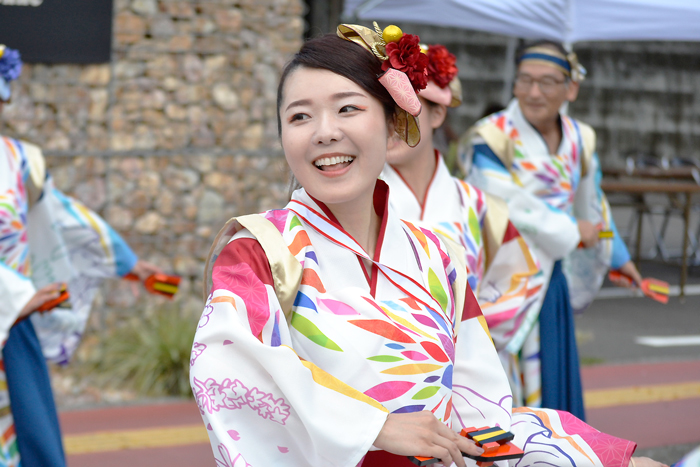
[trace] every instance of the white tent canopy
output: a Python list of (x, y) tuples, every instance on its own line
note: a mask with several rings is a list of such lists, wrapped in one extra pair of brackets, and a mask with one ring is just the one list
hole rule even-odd
[(659, 40), (700, 41), (700, 0), (345, 0), (344, 14), (346, 19), (357, 18), (364, 20), (375, 20), (384, 23), (391, 21), (418, 23), (478, 30), (531, 39), (545, 38), (567, 43), (582, 41), (613, 40)]

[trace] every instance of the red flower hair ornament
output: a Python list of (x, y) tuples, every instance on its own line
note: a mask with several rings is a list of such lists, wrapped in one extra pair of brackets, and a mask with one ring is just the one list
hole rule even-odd
[(338, 25), (337, 32), (338, 36), (361, 46), (371, 53), (382, 62), (383, 73), (378, 77), (381, 84), (385, 87), (396, 103), (395, 117), (394, 121), (397, 134), (411, 147), (415, 147), (420, 141), (420, 130), (417, 118), (422, 108), (416, 93), (427, 87), (428, 79), (428, 57), (422, 51), (419, 37), (415, 35), (405, 34), (396, 26), (390, 25), (382, 31), (375, 21), (373, 30), (363, 26), (347, 24)]
[(436, 103), (450, 107), (456, 107), (461, 104), (462, 96), (461, 84), (457, 76), (458, 70), (456, 63), (456, 57), (451, 53), (442, 45), (437, 44), (427, 47), (423, 46), (423, 49), (428, 59), (428, 82), (426, 87), (420, 93), (420, 97)]
[(391, 68), (401, 71), (407, 75), (415, 91), (418, 92), (426, 87), (428, 79), (428, 69), (429, 60), (427, 55), (423, 53), (420, 44), (420, 37), (410, 34), (405, 34), (396, 42), (390, 42), (386, 44), (385, 48), (388, 59), (382, 63), (382, 69), (386, 71)]

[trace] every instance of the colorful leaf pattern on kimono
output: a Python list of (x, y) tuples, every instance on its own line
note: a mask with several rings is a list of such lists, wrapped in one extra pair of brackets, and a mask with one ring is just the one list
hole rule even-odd
[(429, 284), (430, 290), (433, 296), (437, 299), (440, 304), (442, 309), (446, 310), (448, 303), (448, 298), (447, 293), (434, 271), (430, 268), (428, 273), (429, 279)]
[(27, 197), (24, 180), (28, 175), (28, 165), (26, 159), (22, 154), (22, 149), (16, 141), (9, 138), (0, 137), (0, 157), (6, 157), (12, 180), (12, 187), (4, 191), (0, 190), (0, 261), (12, 269), (22, 274), (27, 274), (29, 270), (28, 238), (26, 225), (27, 221)]
[(294, 312), (292, 317), (291, 324), (293, 327), (303, 335), (307, 337), (312, 341), (321, 346), (329, 349), (342, 352), (342, 350), (334, 341), (329, 338), (310, 320), (298, 313)]
[(348, 322), (367, 331), (393, 341), (405, 343), (414, 343), (415, 341), (405, 333), (400, 330), (395, 326), (383, 320), (349, 320)]
[(365, 391), (365, 394), (380, 402), (384, 402), (395, 399), (403, 395), (416, 385), (415, 383), (406, 381), (388, 381), (390, 382), (381, 383)]

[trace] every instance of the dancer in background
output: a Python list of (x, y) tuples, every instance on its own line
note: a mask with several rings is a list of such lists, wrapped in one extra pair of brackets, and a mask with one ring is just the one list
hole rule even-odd
[[(423, 109), (419, 117), (422, 132), (420, 143), (412, 148), (397, 138), (387, 154), (388, 163), (381, 176), (391, 189), (390, 203), (400, 218), (428, 227), (460, 244), (465, 250), (469, 285), (478, 300), (512, 388), (515, 406), (529, 405), (538, 406), (535, 395), (539, 394), (539, 368), (529, 365), (537, 360), (521, 354), (523, 343), (536, 321), (544, 294), (544, 278), (528, 246), (508, 218), (508, 208), (505, 202), (476, 188), (468, 183), (451, 176), (443, 158), (433, 145), (433, 132), (442, 126), (447, 115), (447, 108), (460, 106), (462, 97), (455, 56), (442, 45), (431, 45), (424, 50), (429, 60), (427, 87), (418, 94)], [(526, 405), (524, 394), (530, 395)]]
[[(65, 364), (77, 346), (86, 323), (92, 300), (103, 278), (124, 276), (131, 271), (142, 278), (161, 271), (156, 266), (138, 259), (122, 239), (98, 216), (83, 205), (54, 188), (51, 177), (47, 174), (41, 150), (37, 146), (0, 135), (0, 296), (4, 297), (0, 309), (0, 339), (4, 344), (0, 379), (6, 379), (8, 389), (0, 394), (0, 413), (6, 414), (0, 419), (0, 466), (18, 466), (21, 457), (21, 467), (57, 467), (66, 466), (58, 419), (52, 393), (46, 359)], [(10, 82), (20, 77), (22, 63), (18, 52), (0, 45), (0, 110), (11, 98)], [(70, 294), (70, 308), (57, 308), (41, 315), (34, 312), (47, 302), (56, 299), (65, 286)]]
[[(593, 300), (609, 268), (618, 269), (639, 285), (641, 279), (616, 228), (607, 202), (600, 188), (600, 171), (595, 149), (595, 134), (591, 127), (559, 112), (563, 105), (576, 99), (580, 82), (586, 74), (574, 54), (568, 54), (560, 44), (543, 41), (522, 48), (516, 56), (517, 72), (513, 92), (515, 96), (506, 109), (481, 120), (467, 134), (461, 152), (469, 169), (468, 181), (486, 192), (502, 197), (508, 204), (511, 220), (535, 252), (548, 282), (546, 295), (539, 316), (539, 321), (525, 345), (536, 356), (538, 347), (541, 366), (542, 406), (569, 411), (580, 418), (584, 417), (583, 398), (574, 329), (573, 310), (585, 308)], [(601, 230), (612, 233), (615, 238), (599, 240)]]
[(568, 413), (543, 409), (513, 408), (510, 388), (476, 300), (467, 286), (465, 256), (459, 245), (442, 241), (431, 231), (399, 219), (389, 203), (389, 188), (379, 179), (394, 132), (413, 147), (421, 140), (417, 116), (422, 108), (415, 92), (425, 88), (427, 58), (420, 50), (418, 38), (390, 25), (384, 31), (346, 24), (338, 26), (338, 36), (329, 35), (308, 41), (284, 69), (278, 90), (278, 110), (281, 141), (288, 164), (301, 186), (284, 209), (234, 218), (221, 230), (212, 248), (205, 281), (206, 302), (192, 348), (190, 382), (211, 441), (217, 465), (387, 467), (412, 465), (405, 456), (433, 456), (447, 465), (475, 465), (459, 451), (476, 454), (482, 450), (458, 433), (462, 427), (496, 425), (515, 432), (515, 443), (525, 451), (524, 464), (661, 467), (651, 459), (630, 459), (635, 443), (598, 432)]

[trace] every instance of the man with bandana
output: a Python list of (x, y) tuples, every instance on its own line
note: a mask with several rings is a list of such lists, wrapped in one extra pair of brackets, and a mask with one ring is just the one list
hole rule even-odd
[[(103, 278), (120, 277), (132, 272), (143, 279), (161, 271), (156, 266), (138, 259), (121, 237), (98, 216), (80, 203), (55, 189), (51, 178), (46, 172), (42, 152), (37, 146), (0, 135), (0, 298), (0, 343), (4, 344), (0, 366), (0, 467), (16, 467), (21, 462), (22, 467), (62, 467), (66, 465), (57, 414), (52, 393), (46, 359), (65, 364), (78, 344), (96, 291)], [(18, 51), (0, 45), (0, 114), (11, 98), (11, 82), (20, 76), (22, 64)], [(69, 305), (40, 315), (43, 306), (59, 298), (66, 289), (70, 296)]]
[(508, 204), (511, 220), (534, 251), (549, 282), (545, 298), (540, 310), (539, 325), (534, 327), (523, 348), (520, 360), (523, 366), (525, 404), (569, 411), (584, 420), (584, 411), (578, 357), (574, 331), (573, 311), (585, 308), (594, 298), (608, 269), (617, 269), (639, 286), (641, 278), (614, 224), (607, 201), (600, 188), (600, 170), (595, 148), (595, 133), (591, 127), (564, 114), (561, 110), (566, 103), (575, 101), (585, 72), (573, 53), (569, 53), (558, 43), (539, 41), (521, 48), (516, 55), (517, 72), (513, 89), (514, 98), (504, 110), (483, 118), (463, 137), (460, 152), (469, 174), (467, 180), (484, 191), (502, 197)]

